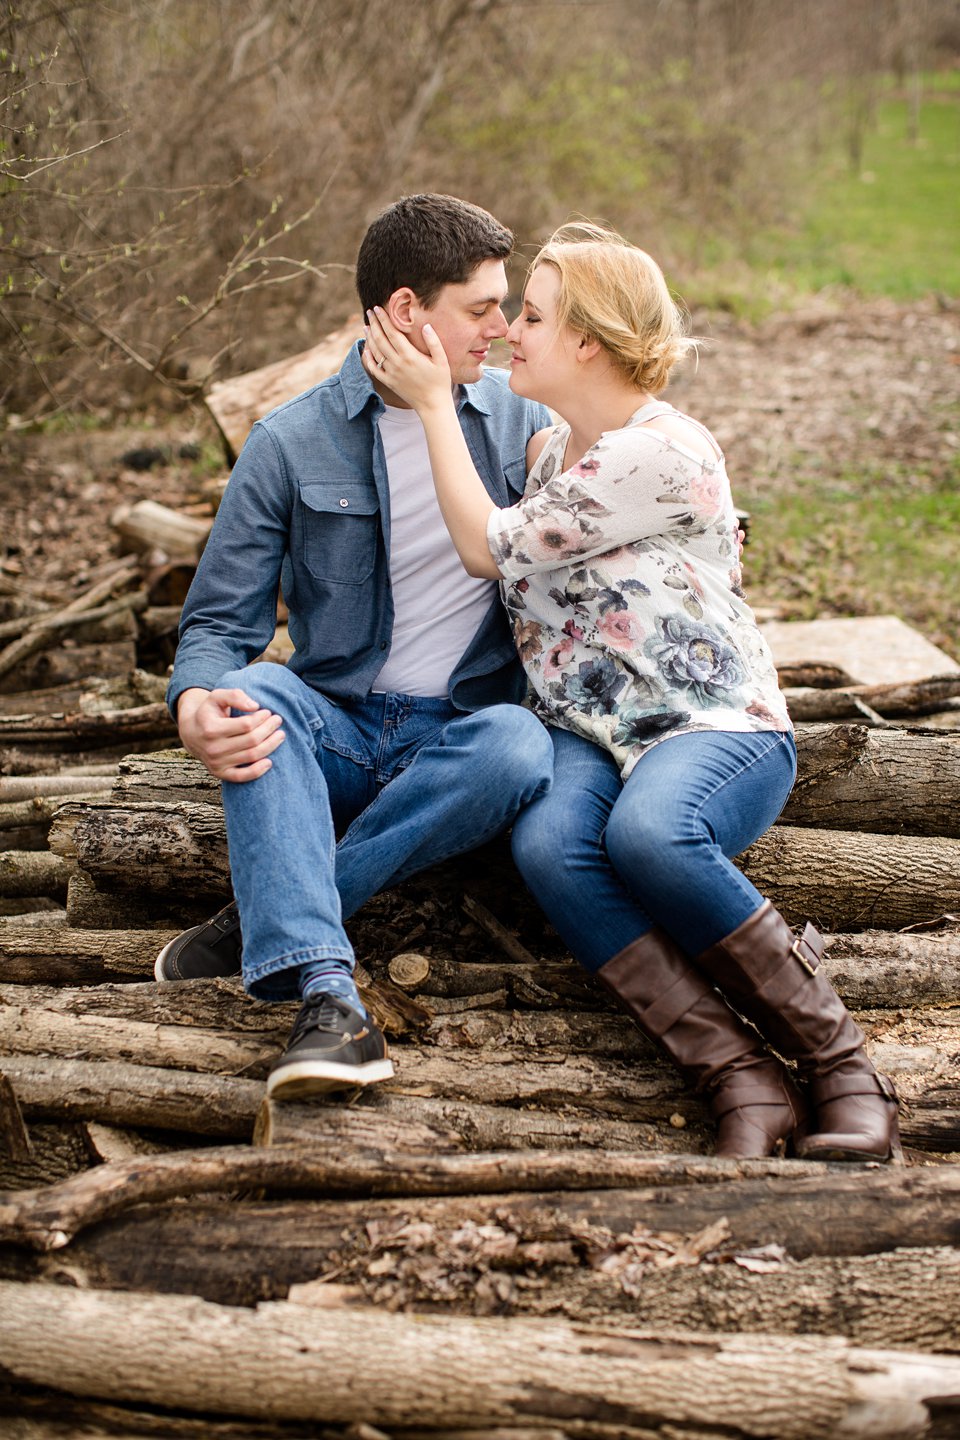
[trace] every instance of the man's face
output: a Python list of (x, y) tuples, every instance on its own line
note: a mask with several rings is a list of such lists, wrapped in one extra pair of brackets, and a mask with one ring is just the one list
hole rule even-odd
[(482, 262), (464, 283), (445, 285), (430, 308), (416, 302), (411, 308), (412, 329), (409, 338), (422, 350), (427, 350), (421, 338), (422, 324), (429, 322), (437, 333), (446, 354), (454, 383), (469, 383), (478, 381), (492, 340), (505, 336), (508, 326), (501, 307), (509, 291), (503, 261), (491, 259)]

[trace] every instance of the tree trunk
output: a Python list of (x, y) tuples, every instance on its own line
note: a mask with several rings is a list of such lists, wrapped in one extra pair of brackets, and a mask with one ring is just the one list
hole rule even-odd
[(874, 1439), (928, 1435), (934, 1402), (960, 1391), (960, 1360), (946, 1356), (858, 1350), (839, 1338), (750, 1337), (709, 1334), (687, 1337), (607, 1332), (558, 1320), (432, 1318), (385, 1314), (372, 1308), (325, 1310), (283, 1302), (265, 1303), (254, 1310), (220, 1307), (188, 1297), (150, 1297), (6, 1283), (0, 1285), (0, 1324), (5, 1370), (11, 1378), (102, 1398), (129, 1399), (180, 1409), (275, 1418), (313, 1418), (387, 1426), (409, 1426), (412, 1420), (450, 1426), (561, 1422), (610, 1427), (623, 1437), (670, 1425), (676, 1436), (723, 1432), (729, 1439), (775, 1433), (782, 1440), (834, 1440), (839, 1431)]

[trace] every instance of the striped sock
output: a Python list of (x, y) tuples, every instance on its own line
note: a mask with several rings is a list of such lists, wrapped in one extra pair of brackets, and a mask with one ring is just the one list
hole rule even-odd
[(304, 1001), (314, 1001), (325, 995), (332, 995), (348, 1004), (366, 1019), (367, 1011), (360, 998), (352, 972), (351, 962), (337, 959), (327, 959), (306, 964), (300, 967), (299, 976), (300, 994)]

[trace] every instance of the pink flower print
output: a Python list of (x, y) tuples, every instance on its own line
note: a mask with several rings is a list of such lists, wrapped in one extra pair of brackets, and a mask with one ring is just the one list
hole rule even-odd
[(617, 650), (626, 651), (637, 648), (645, 635), (645, 631), (637, 618), (625, 610), (607, 612), (599, 621), (597, 628), (611, 647)]
[(598, 460), (594, 458), (584, 457), (574, 465), (570, 469), (569, 473), (584, 479), (589, 478), (596, 474), (600, 469), (600, 465)]
[(690, 587), (701, 600), (704, 598), (704, 591), (702, 583), (694, 568), (685, 560), (681, 562), (686, 573), (687, 580)]
[(705, 518), (714, 518), (719, 512), (721, 504), (721, 485), (719, 473), (703, 471), (689, 483), (689, 499), (691, 508)]
[(569, 664), (574, 652), (574, 641), (570, 638), (565, 638), (553, 646), (546, 654), (543, 665), (543, 674), (545, 678), (550, 679), (556, 678), (563, 673), (564, 668)]
[(583, 544), (583, 534), (579, 526), (574, 523), (565, 524), (558, 520), (544, 520), (538, 524), (525, 547), (533, 560), (556, 558), (562, 560), (577, 554)]
[(566, 621), (562, 628), (564, 634), (575, 640), (582, 640), (584, 637), (584, 632), (572, 618)]

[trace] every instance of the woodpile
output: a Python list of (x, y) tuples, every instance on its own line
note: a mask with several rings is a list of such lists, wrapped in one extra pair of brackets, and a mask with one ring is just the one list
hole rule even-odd
[[(703, 1103), (570, 958), (527, 898), (502, 840), (374, 898), (351, 922), (364, 998), (389, 1037), (397, 1076), (371, 1093), (310, 1104), (266, 1104), (263, 1080), (297, 1009), (251, 1001), (236, 979), (157, 986), (152, 962), (163, 943), (230, 897), (230, 877), (219, 788), (176, 744), (160, 677), (133, 668), (158, 638), (171, 637), (206, 523), (142, 503), (114, 519), (139, 556), (114, 563), (73, 598), (4, 586), (0, 625), (0, 1433), (28, 1440), (50, 1435), (472, 1440), (897, 1436), (958, 1434), (960, 1383), (960, 673), (866, 684), (817, 656), (781, 670), (798, 731), (799, 781), (778, 825), (737, 862), (794, 922), (813, 918), (829, 934), (828, 971), (902, 1095), (906, 1167), (716, 1159)], [(232, 396), (224, 429), (249, 424), (250, 395)]]
[[(159, 1413), (176, 1409), (184, 1434), (299, 1435), (321, 1417), (330, 1436), (717, 1436), (949, 1435), (960, 1387), (960, 1007), (960, 734), (884, 718), (905, 697), (871, 694), (869, 715), (800, 724), (798, 785), (780, 822), (740, 863), (793, 918), (812, 916), (829, 930), (829, 972), (903, 1096), (907, 1168), (714, 1159), (704, 1106), (568, 957), (526, 900), (502, 841), (373, 899), (353, 921), (365, 998), (390, 1037), (397, 1077), (364, 1097), (280, 1106), (263, 1101), (263, 1079), (297, 1008), (253, 1002), (234, 980), (156, 986), (151, 965), (165, 939), (230, 895), (219, 788), (184, 751), (140, 749), (105, 764), (0, 779), (0, 815), (17, 835), (28, 818), (47, 844), (0, 855), (0, 893), (64, 904), (0, 921), (0, 1185), (0, 1316), (6, 1405), (30, 1437), (59, 1417), (88, 1434), (155, 1434)], [(30, 743), (69, 762), (90, 736), (63, 723), (55, 733), (36, 725)], [(941, 710), (960, 688), (949, 678), (912, 696)]]

